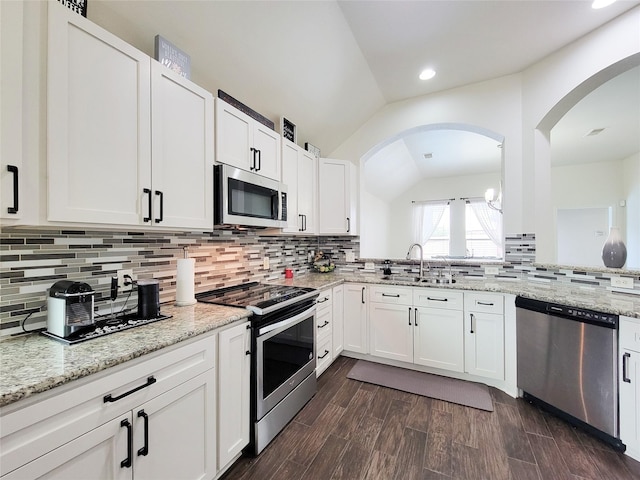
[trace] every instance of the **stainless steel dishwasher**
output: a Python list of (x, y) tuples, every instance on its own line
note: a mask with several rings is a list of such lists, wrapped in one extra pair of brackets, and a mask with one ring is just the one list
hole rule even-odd
[(619, 320), (617, 315), (550, 303), (521, 297), (516, 297), (517, 348), (517, 385), (523, 392), (524, 398), (584, 429), (620, 450), (626, 449), (619, 437), (617, 354)]

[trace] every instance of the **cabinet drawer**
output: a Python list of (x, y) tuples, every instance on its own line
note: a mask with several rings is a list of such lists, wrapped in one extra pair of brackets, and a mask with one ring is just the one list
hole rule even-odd
[(316, 351), (316, 375), (318, 376), (331, 364), (332, 360), (332, 338), (333, 337), (329, 336), (323, 340), (318, 342), (318, 345)]
[(318, 341), (332, 334), (332, 308), (324, 308), (316, 311), (315, 319), (316, 327), (316, 337)]
[(472, 293), (464, 292), (464, 305), (465, 311), (472, 312), (502, 314), (504, 311), (504, 304), (503, 295), (490, 293)]
[[(4, 474), (101, 425), (151, 399), (214, 367), (216, 348), (216, 334), (179, 347), (171, 348), (137, 359), (58, 388), (52, 392), (44, 392), (42, 400), (28, 403), (22, 408), (20, 402), (1, 410), (0, 422), (1, 432), (0, 475)], [(116, 401), (104, 401), (108, 394)], [(156, 383), (148, 382), (151, 375)]]
[(424, 288), (413, 288), (413, 306), (419, 306), (432, 307), (437, 308), (455, 310), (463, 310), (463, 292), (442, 289)]
[(411, 288), (392, 286), (371, 286), (369, 294), (369, 298), (370, 302), (386, 303), (391, 304), (412, 305), (412, 293)]
[(620, 348), (625, 348), (633, 351), (640, 352), (640, 319), (634, 319), (620, 318), (619, 327), (619, 338)]
[(326, 308), (330, 308), (332, 304), (332, 289), (321, 290), (316, 302), (318, 312), (319, 311)]

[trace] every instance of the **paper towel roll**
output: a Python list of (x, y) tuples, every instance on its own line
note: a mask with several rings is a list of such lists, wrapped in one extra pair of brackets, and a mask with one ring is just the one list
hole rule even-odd
[(176, 291), (176, 306), (183, 306), (192, 305), (196, 303), (194, 292), (194, 281), (195, 259), (189, 258), (177, 259)]

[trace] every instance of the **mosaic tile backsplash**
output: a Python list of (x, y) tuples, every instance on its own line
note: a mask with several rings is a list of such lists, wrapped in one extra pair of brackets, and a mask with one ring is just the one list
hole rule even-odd
[[(329, 253), (336, 264), (338, 273), (364, 271), (366, 261), (359, 259), (359, 239), (355, 237), (303, 237), (279, 235), (271, 236), (258, 231), (220, 230), (210, 234), (156, 233), (6, 229), (0, 233), (0, 336), (21, 331), (20, 322), (33, 311), (26, 325), (28, 329), (42, 327), (46, 321), (46, 306), (47, 289), (56, 281), (66, 279), (86, 282), (96, 290), (96, 306), (101, 314), (137, 306), (135, 290), (130, 298), (121, 293), (112, 306), (109, 300), (110, 279), (120, 269), (132, 269), (134, 279), (156, 279), (160, 281), (160, 302), (175, 301), (177, 259), (183, 258), (185, 246), (189, 256), (196, 259), (195, 274), (195, 293), (232, 284), (250, 281), (265, 281), (283, 278), (285, 267), (294, 269), (294, 275), (301, 275), (311, 270), (310, 255), (318, 250)], [(581, 270), (569, 267), (535, 265), (535, 234), (513, 234), (506, 237), (505, 262), (492, 265), (499, 273), (488, 274), (484, 265), (467, 262), (430, 262), (431, 270), (450, 270), (453, 275), (480, 278), (493, 278), (547, 282), (570, 282), (589, 288), (609, 288), (611, 276), (630, 276), (634, 278), (634, 291), (640, 291), (640, 278), (636, 272), (622, 274), (606, 270)], [(390, 265), (393, 273), (418, 272), (418, 262), (394, 261)], [(385, 266), (380, 259), (373, 261), (376, 272), (381, 274)], [(357, 262), (346, 263), (347, 251), (353, 252)], [(263, 257), (269, 257), (269, 269), (263, 269)]]
[[(109, 296), (111, 278), (121, 269), (132, 269), (134, 279), (156, 279), (160, 281), (160, 300), (165, 303), (175, 300), (177, 259), (183, 258), (185, 246), (189, 256), (196, 259), (195, 274), (195, 289), (196, 293), (231, 284), (283, 278), (285, 267), (293, 269), (296, 275), (304, 274), (312, 267), (308, 261), (310, 253), (320, 250), (330, 253), (336, 263), (344, 262), (345, 251), (352, 250), (357, 258), (359, 251), (359, 239), (351, 237), (316, 237), (268, 236), (256, 231), (219, 230), (211, 234), (149, 233), (86, 231), (5, 229), (0, 234), (0, 336), (21, 331), (20, 322), (32, 311), (26, 329), (42, 327), (46, 321), (46, 307), (47, 289), (56, 281), (66, 279), (88, 283), (96, 290), (95, 303), (100, 313), (108, 313), (112, 307)], [(115, 312), (138, 305), (135, 290), (127, 302), (127, 293), (120, 294), (113, 306)], [(269, 269), (263, 269), (263, 257), (269, 257)]]

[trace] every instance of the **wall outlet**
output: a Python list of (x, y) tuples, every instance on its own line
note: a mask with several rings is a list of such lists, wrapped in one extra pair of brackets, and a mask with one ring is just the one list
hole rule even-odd
[(264, 257), (263, 260), (263, 268), (264, 270), (268, 270), (270, 267), (270, 261), (269, 257)]
[(349, 263), (355, 262), (355, 255), (353, 251), (351, 250), (347, 250), (345, 253), (345, 261)]
[[(132, 286), (133, 279), (133, 273), (131, 269), (121, 270), (117, 271), (118, 285), (118, 291), (119, 293), (132, 291), (133, 285)], [(132, 278), (125, 278), (126, 275)]]
[(612, 287), (633, 289), (634, 287), (634, 279), (630, 277), (611, 277), (611, 285)]
[(499, 267), (493, 266), (485, 266), (485, 274), (488, 275), (498, 275), (499, 273)]

